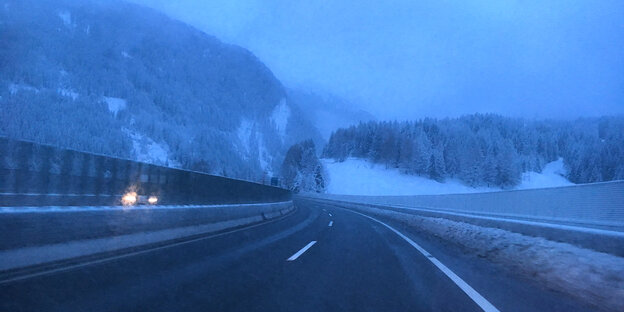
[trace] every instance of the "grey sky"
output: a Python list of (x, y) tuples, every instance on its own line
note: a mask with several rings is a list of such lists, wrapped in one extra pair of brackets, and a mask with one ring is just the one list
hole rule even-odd
[(356, 102), (363, 108), (382, 118), (402, 119), (428, 116), (441, 117), (477, 112), (491, 112), (514, 116), (567, 118), (624, 113), (624, 0), (553, 1), (469, 1), (465, 0), (399, 1), (360, 0), (356, 1), (228, 0), (134, 0), (163, 11), (225, 41), (248, 48), (267, 64), (286, 85), (328, 91)]

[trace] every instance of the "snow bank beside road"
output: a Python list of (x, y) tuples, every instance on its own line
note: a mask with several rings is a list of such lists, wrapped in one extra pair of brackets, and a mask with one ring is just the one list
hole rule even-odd
[(624, 258), (574, 246), (569, 244), (556, 242), (537, 237), (533, 237), (493, 228), (488, 228), (441, 218), (425, 217), (368, 207), (361, 207), (357, 209), (373, 214), (389, 218), (402, 222), (411, 227), (460, 247), (463, 251), (501, 265), (507, 269), (541, 282), (547, 287), (567, 293), (593, 305), (615, 311), (624, 311)]
[[(321, 159), (328, 173), (330, 182), (327, 188), (327, 193), (332, 194), (357, 195), (426, 195), (472, 193), (500, 191), (503, 189), (491, 187), (479, 187), (475, 188), (468, 186), (457, 180), (448, 179), (443, 183), (423, 177), (404, 174), (394, 168), (387, 168), (383, 165), (356, 158), (350, 158), (341, 163), (331, 159)], [(562, 158), (546, 165), (541, 173), (531, 172), (524, 173), (520, 184), (515, 189), (527, 189), (574, 185), (562, 176), (565, 172)]]

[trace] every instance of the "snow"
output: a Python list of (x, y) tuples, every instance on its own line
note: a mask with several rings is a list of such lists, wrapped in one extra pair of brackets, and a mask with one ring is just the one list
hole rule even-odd
[(286, 102), (283, 98), (278, 105), (274, 109), (272, 113), (270, 118), (276, 129), (279, 135), (284, 139), (289, 118), (291, 113), (290, 109), (286, 103)]
[(40, 90), (32, 86), (24, 84), (15, 84), (11, 83), (13, 84), (9, 84), (8, 89), (10, 94), (13, 95), (21, 91), (28, 91), (38, 93), (39, 91)]
[(244, 118), (236, 131), (236, 132), (241, 148), (241, 154), (244, 159), (249, 159), (250, 156), (256, 157), (255, 153), (257, 150), (257, 156), (261, 169), (270, 175), (272, 175), (271, 164), (273, 159), (264, 142), (264, 137), (262, 133), (254, 129), (255, 127), (254, 123)]
[(466, 193), (492, 191), (497, 189), (479, 188), (473, 188), (463, 185), (460, 181), (448, 180), (443, 183), (422, 177), (404, 174), (397, 169), (386, 169), (384, 165), (373, 164), (365, 160), (354, 158), (350, 158), (342, 162), (338, 162), (328, 159), (321, 159), (329, 176), (329, 184), (327, 188), (327, 193), (334, 194), (363, 195), (410, 195), (433, 194)]
[(420, 233), (425, 233), (448, 242), (453, 246), (460, 246), (463, 252), (498, 264), (528, 278), (544, 284), (549, 288), (565, 292), (596, 305), (605, 307), (609, 310), (620, 311), (624, 308), (624, 258), (584, 248), (569, 244), (521, 234), (495, 228), (489, 228), (442, 218), (426, 217), (367, 207), (360, 207), (360, 209), (373, 214), (390, 218), (401, 222)]
[(68, 89), (61, 88), (57, 89), (57, 93), (62, 96), (72, 98), (70, 99), (75, 100), (78, 98), (79, 94), (73, 90), (72, 89)]
[[(341, 163), (330, 159), (322, 159), (323, 164), (329, 176), (329, 183), (326, 192), (330, 194), (361, 195), (424, 195), (470, 193), (501, 191), (500, 188), (479, 187), (475, 188), (465, 185), (459, 180), (450, 179), (440, 182), (423, 177), (404, 174), (394, 168), (387, 168), (383, 165), (372, 163), (362, 159), (350, 158)], [(560, 175), (565, 172), (563, 166), (563, 159), (545, 165), (542, 173), (530, 172), (523, 174), (523, 179), (520, 185), (515, 189), (525, 189), (564, 186), (573, 184)]]
[(107, 104), (109, 111), (115, 115), (116, 117), (118, 112), (126, 108), (127, 103), (125, 99), (118, 98), (112, 97), (103, 97), (103, 101)]
[(264, 146), (263, 135), (261, 134), (256, 134), (258, 148), (259, 160), (261, 168), (268, 174), (266, 175), (272, 176), (273, 174), (271, 168), (271, 164), (272, 160), (271, 155), (266, 148), (265, 144)]
[(178, 167), (181, 165), (169, 158), (169, 148), (165, 143), (160, 144), (148, 137), (136, 132), (134, 132), (129, 129), (123, 129), (124, 132), (131, 138), (133, 146), (133, 152), (137, 161), (173, 167)]
[(252, 134), (253, 126), (252, 122), (248, 121), (250, 120), (243, 119), (236, 132), (238, 138), (243, 150), (242, 151), (244, 155), (243, 155), (246, 159), (250, 151), (250, 138)]
[(71, 13), (67, 11), (60, 11), (62, 12), (58, 12), (58, 17), (61, 19), (65, 26), (72, 26), (71, 15)]
[(573, 184), (564, 177), (567, 173), (567, 172), (564, 166), (563, 158), (559, 158), (559, 159), (545, 165), (541, 173), (531, 172), (523, 172), (521, 184), (515, 188), (520, 189), (540, 188), (549, 187), (568, 186)]

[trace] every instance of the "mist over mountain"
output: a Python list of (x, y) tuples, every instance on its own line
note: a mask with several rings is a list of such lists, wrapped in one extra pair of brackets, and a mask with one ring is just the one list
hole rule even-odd
[(67, 0), (55, 1), (25, 0), (0, 2), (0, 131), (1, 135), (87, 151), (194, 169), (234, 177), (256, 179), (277, 171), (289, 146), (296, 142), (310, 138), (317, 139), (321, 136), (269, 69), (249, 51), (237, 46), (225, 44), (211, 36), (148, 8), (119, 1)]
[(573, 119), (624, 113), (624, 61), (622, 57), (624, 1), (466, 1), (360, 0), (356, 1), (224, 0), (130, 0), (148, 5), (197, 27), (226, 41), (244, 46), (260, 57), (285, 85), (313, 86), (352, 101), (379, 119), (408, 120), (430, 117), (443, 118), (475, 113), (494, 113), (512, 117)]
[(368, 112), (358, 108), (348, 101), (332, 94), (319, 92), (313, 92), (301, 89), (291, 89), (288, 90), (289, 98), (298, 103), (305, 115), (315, 124), (323, 138), (323, 145), (328, 140), (332, 132), (339, 128), (346, 127), (367, 121), (376, 120), (376, 118)]

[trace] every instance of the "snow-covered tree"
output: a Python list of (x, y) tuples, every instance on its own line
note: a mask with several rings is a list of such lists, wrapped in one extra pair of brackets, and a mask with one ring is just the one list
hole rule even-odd
[(292, 145), (287, 153), (281, 168), (281, 177), (284, 185), (289, 189), (295, 192), (324, 192), (327, 183), (326, 178), (322, 164), (316, 154), (316, 149), (313, 140), (308, 140)]
[(472, 186), (487, 186), (512, 187), (520, 182), (522, 172), (539, 171), (547, 163), (563, 157), (568, 174), (566, 178), (576, 183), (607, 181), (624, 178), (624, 117), (585, 118), (573, 121), (556, 121), (550, 120), (538, 121), (509, 118), (488, 114), (475, 114), (453, 119), (427, 119), (410, 122), (368, 122), (335, 131), (324, 150), (323, 156), (341, 161), (351, 156), (362, 158), (394, 168), (398, 168), (405, 173), (424, 176), (439, 180), (447, 178), (457, 178)]

